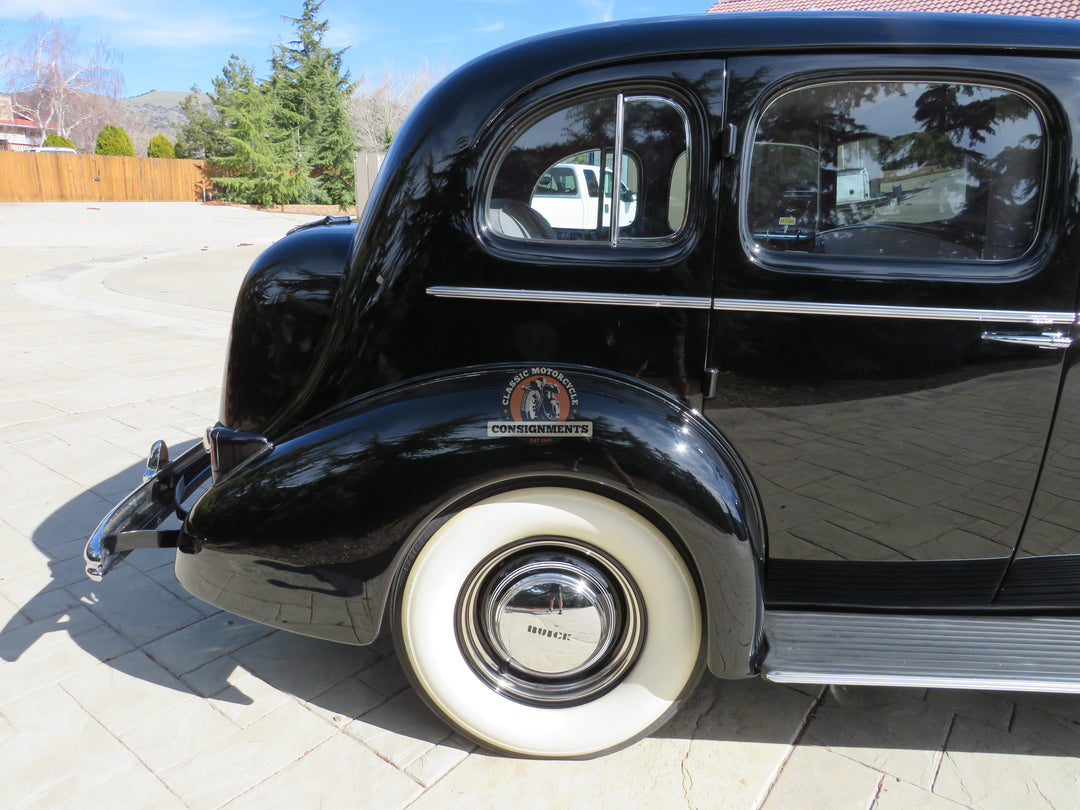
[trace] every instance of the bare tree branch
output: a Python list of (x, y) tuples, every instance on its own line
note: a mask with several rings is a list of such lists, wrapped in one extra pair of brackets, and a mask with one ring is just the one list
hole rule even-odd
[(350, 100), (349, 111), (350, 121), (357, 134), (357, 149), (362, 152), (385, 152), (411, 110), (431, 87), (446, 73), (445, 69), (435, 69), (427, 64), (407, 75), (391, 64), (386, 64), (377, 83), (365, 78), (360, 81)]
[(18, 46), (5, 48), (6, 54), (0, 67), (5, 84), (15, 91), (14, 105), (41, 123), (44, 129), (54, 131), (66, 137), (88, 121), (95, 120), (99, 105), (90, 96), (97, 95), (115, 99), (124, 83), (118, 68), (120, 55), (99, 38), (88, 46), (79, 40), (77, 28), (68, 29), (40, 14), (31, 19), (32, 31)]

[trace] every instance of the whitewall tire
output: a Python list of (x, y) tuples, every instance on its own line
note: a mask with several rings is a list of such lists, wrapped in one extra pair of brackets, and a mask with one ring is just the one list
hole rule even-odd
[(527, 757), (588, 757), (625, 744), (661, 724), (672, 712), (701, 669), (702, 613), (694, 581), (682, 558), (663, 533), (636, 511), (607, 498), (580, 490), (546, 487), (516, 490), (485, 499), (455, 514), (430, 537), (408, 569), (400, 595), (396, 629), (400, 659), (431, 706), (463, 733), (494, 749)]

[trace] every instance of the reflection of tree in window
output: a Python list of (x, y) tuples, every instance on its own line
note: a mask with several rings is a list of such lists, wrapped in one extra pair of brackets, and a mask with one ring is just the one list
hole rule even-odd
[[(999, 123), (1029, 119), (1033, 111), (1029, 104), (1016, 94), (968, 85), (932, 85), (919, 96), (915, 103), (914, 120), (919, 123), (921, 130), (882, 140), (881, 148), (885, 169), (896, 170), (912, 166), (938, 166), (944, 168), (960, 168), (970, 159), (983, 165), (988, 156), (976, 146), (986, 143), (988, 136), (997, 134)], [(960, 101), (961, 96), (971, 99), (965, 103)], [(998, 95), (988, 96), (992, 91)]]
[[(1015, 258), (1027, 248), (1034, 232), (1042, 169), (1043, 134), (1038, 114), (1024, 97), (1004, 89), (965, 84), (843, 82), (800, 89), (779, 97), (763, 112), (755, 144), (748, 215), (750, 229), (773, 248), (855, 255), (908, 255), (916, 258), (985, 259)], [(815, 190), (798, 155), (817, 154), (819, 174)], [(798, 169), (785, 172), (784, 162)]]
[(679, 157), (687, 148), (684, 123), (681, 112), (669, 103), (656, 100), (630, 98), (624, 108), (624, 152), (632, 158), (627, 162), (623, 179), (625, 202), (630, 202), (629, 195), (636, 195), (636, 215), (626, 232), (628, 236), (656, 237), (668, 234), (672, 230), (668, 220), (669, 199), (672, 171)]
[(538, 178), (565, 156), (591, 150), (614, 149), (615, 101), (612, 97), (583, 103), (556, 112), (540, 120), (519, 137), (502, 161), (492, 189), (492, 198), (516, 200), (527, 203)]
[(965, 230), (969, 241), (980, 248), (984, 258), (1011, 258), (1020, 254), (1030, 241), (1039, 199), (1043, 137), (1038, 119), (1030, 103), (1018, 94), (982, 85), (930, 85), (917, 98), (913, 117), (922, 129), (882, 142), (885, 170), (930, 173), (960, 169), (966, 189), (963, 207), (955, 213), (955, 222)]
[(564, 144), (583, 144), (579, 147), (568, 151), (581, 151), (587, 148), (598, 148), (602, 146), (614, 147), (615, 98), (602, 98), (576, 105), (566, 110), (565, 123), (562, 135)]

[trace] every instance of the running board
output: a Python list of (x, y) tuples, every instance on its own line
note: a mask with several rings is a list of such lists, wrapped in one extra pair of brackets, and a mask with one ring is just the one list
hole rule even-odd
[(769, 649), (760, 668), (767, 679), (782, 683), (800, 683), (976, 689), (1068, 693), (1080, 693), (1080, 617), (1019, 617), (874, 615), (788, 611), (766, 611), (764, 628)]

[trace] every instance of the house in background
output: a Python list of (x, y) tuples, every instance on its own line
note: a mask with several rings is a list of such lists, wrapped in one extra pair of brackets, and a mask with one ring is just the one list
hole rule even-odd
[(719, 0), (708, 11), (725, 13), (775, 11), (881, 11), (943, 13), (971, 13), (1069, 18), (1080, 18), (1080, 0)]
[(47, 134), (48, 130), (46, 126), (29, 115), (14, 108), (11, 97), (7, 95), (0, 95), (0, 151), (23, 151), (40, 146)]

